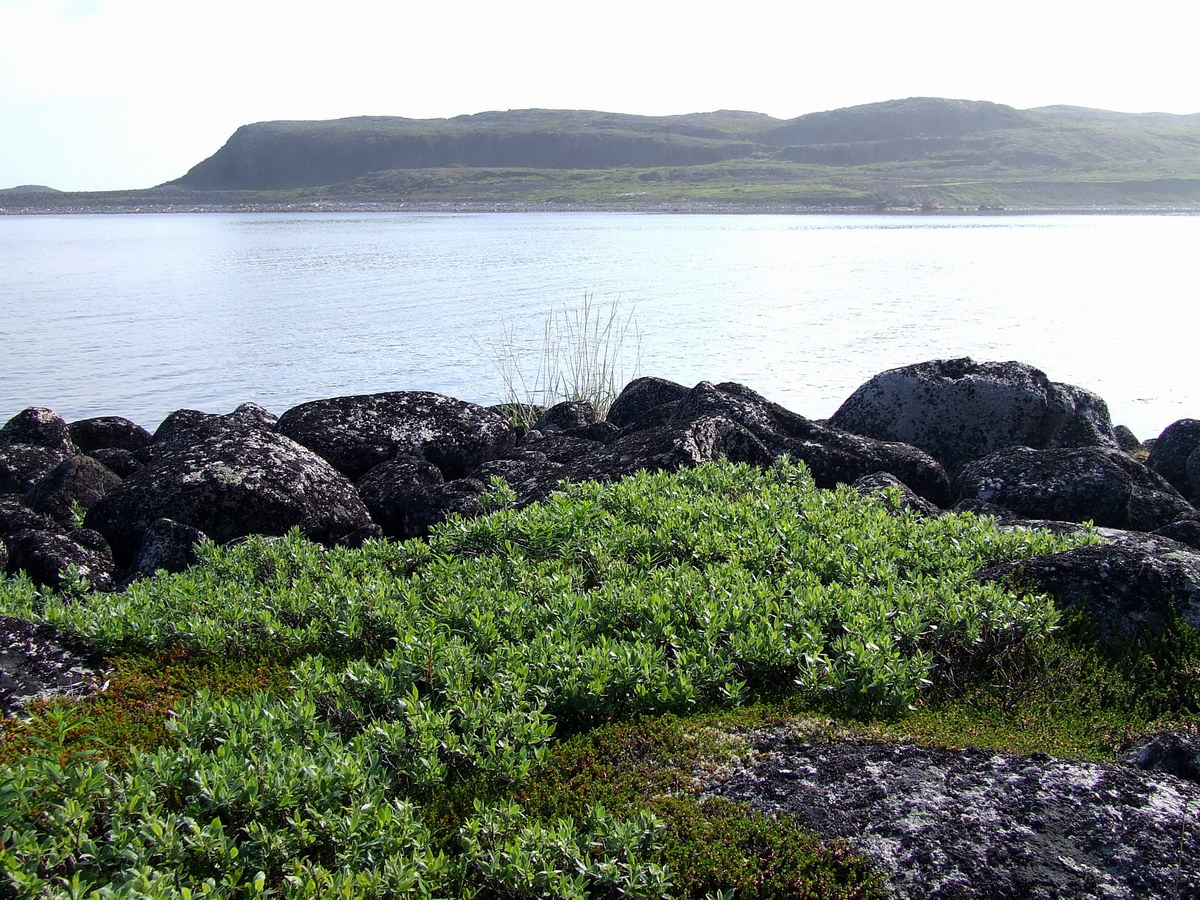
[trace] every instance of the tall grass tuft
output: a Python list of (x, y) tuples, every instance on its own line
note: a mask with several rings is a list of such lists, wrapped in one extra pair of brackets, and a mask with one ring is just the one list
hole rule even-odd
[[(543, 409), (565, 401), (589, 402), (600, 420), (604, 418), (626, 380), (628, 357), (633, 354), (627, 377), (634, 378), (640, 366), (641, 336), (632, 310), (624, 313), (618, 298), (607, 304), (598, 304), (591, 293), (586, 293), (578, 305), (552, 309), (545, 318), (540, 349), (532, 360), (523, 353), (511, 326), (506, 326), (501, 340), (487, 345), (496, 365), (504, 387), (503, 400), (515, 424), (529, 428), (537, 421)], [(627, 340), (632, 340), (632, 347), (626, 348)]]

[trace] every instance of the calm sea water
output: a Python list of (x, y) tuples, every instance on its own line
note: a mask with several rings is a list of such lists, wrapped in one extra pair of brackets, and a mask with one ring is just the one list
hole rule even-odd
[(857, 386), (881, 369), (951, 355), (1029, 362), (1056, 379), (1089, 388), (1108, 400), (1114, 419), (1147, 438), (1182, 416), (1200, 417), (1197, 268), (1200, 216), (923, 217), (823, 216), (685, 216), (612, 213), (454, 214), (317, 214), (0, 217), (0, 422), (30, 404), (51, 407), (67, 418), (121, 414), (152, 428), (170, 411), (184, 406), (222, 413), (249, 399), (279, 413), (304, 400), (354, 393), (420, 388), (485, 403), (501, 399), (503, 383), (494, 357), (508, 334), (529, 372), (542, 342), (546, 313), (593, 295), (595, 306), (633, 312), (639, 337), (627, 333), (626, 350), (640, 349), (640, 372), (684, 382), (737, 380), (805, 416), (828, 417)]

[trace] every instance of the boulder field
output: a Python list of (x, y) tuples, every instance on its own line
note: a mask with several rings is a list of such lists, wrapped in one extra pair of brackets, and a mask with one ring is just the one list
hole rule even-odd
[[(99, 590), (117, 590), (158, 570), (179, 571), (194, 562), (194, 547), (205, 538), (221, 543), (298, 529), (317, 542), (355, 546), (370, 538), (418, 538), (449, 516), (482, 514), (492, 477), (503, 477), (522, 506), (549, 496), (562, 479), (612, 481), (642, 469), (669, 471), (722, 459), (764, 466), (783, 456), (806, 463), (820, 488), (844, 483), (867, 495), (885, 492), (897, 509), (928, 517), (961, 510), (993, 515), (1008, 526), (1072, 529), (1091, 521), (1106, 543), (978, 571), (977, 578), (1033, 583), (1065, 608), (1084, 608), (1119, 636), (1178, 616), (1200, 630), (1200, 419), (1180, 419), (1146, 445), (1112, 422), (1103, 399), (1018, 362), (978, 362), (966, 358), (925, 362), (880, 373), (857, 389), (827, 421), (808, 419), (737, 383), (683, 385), (647, 376), (627, 384), (602, 421), (588, 403), (565, 402), (544, 410), (530, 430), (510, 425), (511, 408), (481, 406), (426, 392), (400, 391), (313, 401), (276, 416), (252, 403), (224, 415), (179, 409), (153, 432), (113, 415), (68, 423), (48, 409), (27, 408), (0, 428), (0, 567), (50, 587), (61, 587), (70, 565)], [(1041, 757), (861, 744), (811, 746), (776, 733), (759, 735), (759, 761), (712, 789), (775, 811), (807, 810), (817, 831), (850, 838), (891, 873), (906, 896), (980, 897), (1071, 896), (1200, 896), (1200, 840), (1194, 810), (1200, 807), (1200, 736), (1169, 734), (1125, 765), (1106, 767)], [(0, 697), (11, 714), (30, 696), (87, 691), (101, 679), (95, 655), (47, 627), (4, 621)], [(1181, 760), (1167, 771), (1144, 761)]]

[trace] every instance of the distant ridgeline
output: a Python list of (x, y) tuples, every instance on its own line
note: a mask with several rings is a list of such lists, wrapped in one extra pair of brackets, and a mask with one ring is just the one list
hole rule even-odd
[(242, 126), (217, 152), (178, 179), (148, 191), (76, 195), (91, 203), (190, 203), (321, 202), (414, 204), (505, 203), (608, 208), (745, 209), (915, 207), (1141, 208), (1167, 206), (1200, 209), (1200, 115), (1133, 114), (1060, 106), (1021, 111), (997, 103), (929, 98), (911, 98), (810, 114), (786, 121), (754, 112), (726, 111), (655, 117), (573, 110), (518, 110), (422, 120), (393, 117), (360, 117), (326, 121), (273, 121)]

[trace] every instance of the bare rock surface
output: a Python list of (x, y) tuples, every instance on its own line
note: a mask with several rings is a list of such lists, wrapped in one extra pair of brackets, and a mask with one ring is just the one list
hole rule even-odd
[(710, 787), (710, 792), (776, 814), (791, 814), (823, 836), (848, 839), (888, 875), (894, 897), (939, 900), (1046, 900), (1061, 898), (1197, 898), (1200, 888), (1200, 785), (1158, 772), (1040, 755), (1020, 756), (979, 749), (949, 750), (851, 740), (812, 744), (779, 728), (755, 733), (751, 741), (756, 754), (752, 762)]
[(546, 434), (567, 431), (583, 428), (597, 421), (596, 411), (592, 403), (584, 401), (565, 401), (554, 405), (545, 411), (531, 428)]
[(20, 444), (44, 447), (65, 455), (75, 453), (76, 449), (71, 440), (67, 423), (53, 411), (42, 407), (28, 407), (12, 417), (0, 430), (0, 445)]
[(1104, 400), (1082, 389), (1053, 382), (1040, 370), (1020, 362), (977, 362), (969, 358), (934, 360), (885, 371), (859, 387), (829, 419), (829, 426), (880, 439), (912, 444), (934, 456), (952, 473), (964, 463), (1006, 447), (1023, 446), (1038, 448), (1077, 446), (1118, 447)]
[(1050, 595), (1060, 608), (1087, 610), (1097, 624), (1117, 635), (1128, 636), (1142, 629), (1158, 630), (1175, 615), (1200, 630), (1200, 552), (1166, 538), (1129, 532), (1127, 537), (1108, 543), (983, 567), (976, 574), (976, 578), (1027, 587)]
[(70, 522), (76, 506), (85, 511), (121, 482), (121, 478), (98, 461), (87, 455), (75, 455), (66, 459), (44, 476), (24, 495), (23, 502), (32, 510), (43, 513), (61, 523)]
[(150, 442), (151, 435), (146, 429), (126, 418), (118, 416), (101, 416), (74, 421), (68, 427), (69, 437), (81, 452), (89, 454), (99, 449), (117, 449), (132, 451), (140, 449)]
[(149, 525), (163, 517), (203, 531), (218, 544), (251, 534), (280, 535), (297, 526), (314, 541), (331, 544), (370, 522), (368, 511), (348, 480), (317, 455), (288, 438), (235, 419), (214, 417), (193, 424), (161, 444), (149, 463), (99, 500), (89, 511), (84, 523), (106, 535), (120, 564), (130, 565)]
[(1154, 442), (1146, 462), (1147, 467), (1162, 476), (1183, 495), (1194, 502), (1200, 499), (1200, 483), (1194, 483), (1188, 469), (1189, 458), (1200, 449), (1200, 419), (1180, 419), (1168, 426)]
[(15, 443), (11, 444), (0, 444), (0, 494), (12, 493), (24, 494), (69, 455), (65, 451), (32, 444)]
[(480, 406), (430, 392), (404, 391), (317, 400), (294, 407), (279, 417), (278, 432), (315, 452), (351, 479), (357, 479), (374, 466), (401, 453), (420, 456), (437, 465), (447, 479), (459, 478), (512, 445), (516, 435), (503, 417)]
[[(669, 380), (650, 376), (635, 378), (624, 387), (609, 409), (607, 421), (620, 428), (625, 428), (663, 404), (678, 401), (690, 391), (685, 386)], [(660, 420), (652, 424), (664, 424), (664, 420)]]
[(1091, 521), (1100, 526), (1149, 532), (1176, 520), (1194, 515), (1195, 510), (1166, 480), (1119, 450), (1098, 447), (1038, 450), (1022, 447), (1002, 450), (965, 465), (958, 478), (960, 500), (976, 500), (1002, 507), (1018, 517), (1080, 522)]
[(77, 637), (62, 634), (49, 625), (38, 625), (16, 618), (0, 615), (0, 712), (9, 716), (23, 713), (31, 701), (59, 695), (80, 696), (96, 692), (103, 681), (104, 660), (98, 651)]
[(1137, 740), (1122, 753), (1121, 762), (1148, 771), (1163, 772), (1200, 785), (1200, 729), (1178, 729), (1154, 733)]
[(57, 589), (63, 586), (68, 568), (74, 565), (95, 590), (112, 590), (116, 583), (117, 569), (112, 553), (103, 537), (93, 530), (83, 528), (66, 533), (28, 530), (16, 532), (6, 538), (9, 556), (6, 568), (9, 574), (25, 571), (35, 584)]

